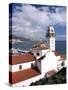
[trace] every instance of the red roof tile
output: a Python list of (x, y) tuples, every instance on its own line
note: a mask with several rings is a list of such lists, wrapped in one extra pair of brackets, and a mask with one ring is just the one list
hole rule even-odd
[(17, 64), (24, 63), (32, 61), (36, 60), (35, 59), (35, 58), (31, 53), (27, 53), (27, 54), (13, 55), (9, 55), (9, 64), (12, 65)]
[(9, 72), (9, 80), (10, 78), (9, 83), (14, 84), (19, 82), (22, 81), (29, 79), (38, 75), (40, 75), (40, 74), (37, 70), (33, 69), (26, 69), (26, 70), (15, 72), (11, 73), (13, 72)]

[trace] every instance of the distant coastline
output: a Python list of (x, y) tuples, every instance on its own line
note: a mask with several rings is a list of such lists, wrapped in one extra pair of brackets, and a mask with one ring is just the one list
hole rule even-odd
[[(37, 42), (29, 40), (22, 42), (21, 43), (17, 42), (13, 44), (12, 43), (12, 48), (17, 49), (24, 50), (28, 50), (32, 48), (35, 43), (37, 43)], [(66, 41), (56, 41), (56, 51), (57, 51), (61, 54), (65, 55), (66, 57)]]

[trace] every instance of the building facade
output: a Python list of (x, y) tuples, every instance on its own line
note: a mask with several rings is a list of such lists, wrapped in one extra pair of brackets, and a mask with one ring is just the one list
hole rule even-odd
[[(65, 64), (65, 58), (61, 55), (55, 51), (55, 31), (53, 27), (51, 25), (48, 29), (46, 36), (47, 38), (47, 44), (45, 43), (41, 43), (43, 42), (38, 43), (30, 50), (29, 51), (29, 52), (24, 53), (10, 54), (9, 57), (10, 61), (9, 59), (9, 81), (10, 85), (15, 86), (27, 86), (31, 84), (31, 83), (43, 78), (43, 77), (48, 76), (50, 76), (56, 73), (60, 70), (61, 70), (62, 66), (63, 68)], [(63, 67), (62, 64), (62, 63), (64, 63)]]

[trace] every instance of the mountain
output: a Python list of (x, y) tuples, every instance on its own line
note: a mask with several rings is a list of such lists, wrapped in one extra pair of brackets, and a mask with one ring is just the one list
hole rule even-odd
[(9, 35), (9, 40), (13, 39), (17, 40), (26, 41), (31, 40), (23, 37), (20, 37), (13, 35)]

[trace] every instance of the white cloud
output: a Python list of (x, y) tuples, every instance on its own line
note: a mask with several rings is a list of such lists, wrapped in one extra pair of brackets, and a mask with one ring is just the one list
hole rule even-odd
[(66, 23), (66, 19), (65, 12), (64, 8), (60, 7), (55, 8), (55, 7), (52, 8), (56, 11), (55, 12), (51, 12), (49, 11), (49, 7), (42, 7), (36, 8), (35, 6), (29, 5), (22, 5), (22, 7), (16, 7), (16, 11), (13, 13), (12, 20), (12, 33), (19, 36), (24, 37), (25, 37), (36, 40), (42, 38), (40, 39), (45, 39), (45, 34), (48, 26), (51, 25), (55, 25), (60, 24), (58, 25), (64, 26)]

